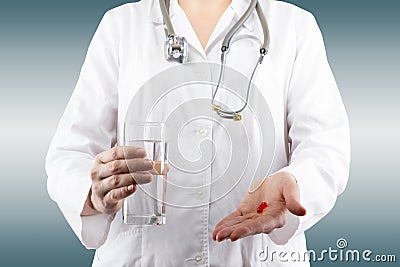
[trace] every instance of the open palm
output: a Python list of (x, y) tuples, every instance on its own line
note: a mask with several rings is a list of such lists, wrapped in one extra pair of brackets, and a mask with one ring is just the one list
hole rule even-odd
[[(277, 228), (283, 227), (285, 223), (287, 210), (288, 211), (298, 216), (304, 216), (306, 212), (305, 208), (299, 202), (299, 188), (293, 176), (286, 172), (281, 172), (273, 175), (264, 180), (260, 187), (256, 191), (247, 193), (240, 205), (238, 209), (220, 221), (216, 226), (212, 236), (214, 240), (221, 241), (228, 239), (234, 241), (247, 236), (262, 233), (268, 234)], [(263, 200), (268, 203), (268, 207), (264, 209), (262, 213), (257, 213), (257, 208)]]

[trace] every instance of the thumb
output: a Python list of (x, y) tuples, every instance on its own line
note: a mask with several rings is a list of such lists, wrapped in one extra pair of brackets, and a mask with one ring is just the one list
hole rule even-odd
[(292, 180), (284, 184), (283, 191), (283, 196), (285, 200), (286, 204), (286, 208), (292, 213), (295, 215), (300, 216), (304, 216), (306, 213), (306, 209), (301, 205), (299, 201), (300, 199), (300, 193), (299, 188), (296, 182)]

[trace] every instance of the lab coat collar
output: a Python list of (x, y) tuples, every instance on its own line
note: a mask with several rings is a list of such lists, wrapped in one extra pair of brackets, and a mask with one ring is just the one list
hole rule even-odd
[[(239, 18), (243, 15), (247, 8), (249, 4), (249, 0), (232, 0), (232, 1), (231, 5), (227, 8), (232, 8), (238, 18)], [(162, 14), (160, 9), (159, 0), (153, 0), (153, 2), (151, 8), (152, 12), (150, 17), (153, 22), (157, 24), (163, 24), (163, 19)], [(253, 11), (253, 13), (244, 24), (244, 25), (249, 31), (253, 31), (254, 27), (255, 19), (257, 19), (257, 16), (255, 11)], [(179, 8), (178, 4), (179, 6), (178, 0), (171, 0), (170, 3), (170, 18), (172, 19), (176, 13), (177, 8)]]
[[(240, 31), (234, 36), (232, 40), (243, 38), (244, 36), (248, 36), (257, 39), (261, 46), (263, 42), (263, 32), (262, 27), (255, 9), (252, 13), (242, 26), (247, 30), (245, 31)], [(232, 0), (230, 7), (234, 10), (235, 15), (239, 20), (247, 9), (250, 3), (250, 0)], [(261, 6), (269, 6), (269, 0), (259, 0)], [(263, 9), (264, 15), (266, 10)]]
[[(157, 24), (163, 24), (163, 19), (160, 7), (159, 0), (154, 0), (152, 1), (150, 17), (153, 22)], [(172, 19), (176, 12), (176, 6), (178, 3), (178, 1), (177, 0), (173, 0), (171, 1), (170, 2), (170, 10), (169, 8), (170, 18)]]
[[(238, 19), (244, 14), (247, 9), (249, 4), (250, 4), (250, 0), (232, 0), (232, 2), (230, 6), (234, 11)], [(254, 29), (254, 19), (258, 17), (256, 17), (255, 9), (253, 12), (243, 25), (244, 26), (250, 31), (253, 31)]]
[[(263, 40), (263, 33), (262, 28), (257, 15), (255, 9), (243, 26), (246, 30), (244, 31), (240, 31), (234, 36), (233, 40), (242, 38), (244, 36), (250, 36), (257, 39), (261, 44)], [(228, 8), (232, 9), (235, 15), (237, 20), (243, 15), (248, 7), (250, 0), (233, 0)], [(160, 25), (164, 24), (162, 14), (160, 9), (159, 0), (153, 0), (151, 7), (151, 15), (150, 17), (153, 23)], [(179, 30), (180, 25), (176, 25), (176, 18), (174, 18), (180, 9), (181, 9), (179, 5), (178, 0), (170, 0), (170, 18), (174, 25), (175, 30), (177, 35), (183, 35)], [(200, 43), (195, 35), (195, 33), (191, 31), (187, 31), (185, 37), (188, 37), (188, 40), (193, 40), (193, 45), (200, 53), (204, 54), (204, 50), (202, 48)]]

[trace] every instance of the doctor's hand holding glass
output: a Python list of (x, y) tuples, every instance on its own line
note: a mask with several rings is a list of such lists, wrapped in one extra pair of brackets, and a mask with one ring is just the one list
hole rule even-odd
[(117, 146), (99, 154), (96, 156), (94, 165), (91, 171), (91, 177), (92, 181), (91, 190), (83, 210), (82, 215), (92, 215), (97, 213), (114, 214), (121, 209), (123, 200), (130, 195), (136, 190), (136, 184), (150, 183), (152, 179), (151, 171), (155, 165), (153, 161), (145, 158), (146, 154), (144, 149), (137, 147), (123, 147)]
[[(331, 211), (339, 194), (344, 191), (348, 179), (350, 156), (350, 138), (347, 114), (327, 59), (323, 39), (314, 15), (291, 4), (272, 0), (142, 0), (114, 8), (105, 13), (92, 39), (74, 91), (57, 128), (46, 159), (47, 185), (50, 196), (57, 204), (79, 240), (86, 248), (97, 250), (91, 266), (310, 266), (309, 262), (258, 258), (259, 252), (267, 247), (269, 251), (307, 251), (305, 232)], [(158, 180), (156, 162), (152, 157), (152, 150), (124, 144), (124, 126), (129, 119), (140, 121), (174, 122), (170, 127), (179, 140), (178, 144), (168, 143), (168, 178)], [(166, 199), (157, 197), (158, 202), (149, 208), (166, 207), (166, 223), (133, 224), (125, 223), (124, 200), (135, 199), (133, 207), (146, 207), (142, 190), (154, 182), (166, 183)], [(239, 84), (242, 76), (246, 79), (239, 92), (229, 93), (224, 83)], [(211, 86), (197, 87), (202, 85), (200, 77), (207, 77), (211, 72), (213, 91), (208, 91)], [(274, 151), (270, 161), (265, 167), (261, 161), (263, 153)], [(260, 137), (259, 128), (266, 129), (273, 138), (266, 140)], [(211, 163), (198, 168), (191, 168), (199, 158)], [(185, 86), (173, 83), (188, 78)], [(208, 117), (200, 113), (203, 109), (214, 115)], [(182, 165), (178, 164), (183, 156), (190, 158)], [(241, 159), (245, 151), (250, 157)], [(229, 140), (237, 142), (230, 147)]]

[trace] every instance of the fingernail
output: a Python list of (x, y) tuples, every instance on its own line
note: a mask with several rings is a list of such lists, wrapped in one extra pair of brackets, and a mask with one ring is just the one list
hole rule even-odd
[(154, 165), (154, 161), (153, 161), (149, 159), (145, 159), (145, 163), (146, 167), (153, 167)]
[(140, 156), (145, 156), (146, 153), (144, 149), (140, 148), (137, 150), (137, 154)]
[(127, 189), (129, 190), (127, 191), (132, 191), (133, 189), (133, 185), (129, 185)]

